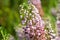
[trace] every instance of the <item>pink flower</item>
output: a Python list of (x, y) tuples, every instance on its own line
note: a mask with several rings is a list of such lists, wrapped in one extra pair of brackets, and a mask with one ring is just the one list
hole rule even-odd
[(30, 28), (28, 28), (26, 29), (30, 31)]
[(38, 36), (42, 35), (40, 34), (42, 33), (38, 33)]
[(38, 34), (40, 31), (41, 30), (37, 30)]

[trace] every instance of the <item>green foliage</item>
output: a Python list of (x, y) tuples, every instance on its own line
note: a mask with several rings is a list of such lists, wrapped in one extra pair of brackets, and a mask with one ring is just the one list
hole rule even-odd
[[(14, 27), (17, 26), (20, 21), (20, 18), (19, 18), (18, 7), (19, 7), (19, 2), (18, 2), (19, 0), (0, 0), (0, 2), (1, 4), (0, 4), (0, 7), (1, 9), (0, 9), (0, 25), (2, 27), (0, 31), (1, 32), (2, 29), (2, 33), (0, 33), (1, 35), (0, 36), (2, 36), (0, 38), (2, 37), (2, 39), (6, 40), (6, 39), (4, 39), (5, 37), (3, 35), (5, 35), (5, 34), (10, 34), (13, 35), (16, 38), (16, 33)], [(8, 32), (6, 33), (6, 32)], [(4, 34), (2, 35), (2, 34)], [(4, 31), (3, 30), (4, 30)], [(6, 30), (6, 31), (5, 31)], [(1, 39), (0, 40), (1, 40)]]
[(9, 33), (7, 33), (7, 30), (2, 27), (0, 27), (0, 40), (8, 40), (9, 37)]

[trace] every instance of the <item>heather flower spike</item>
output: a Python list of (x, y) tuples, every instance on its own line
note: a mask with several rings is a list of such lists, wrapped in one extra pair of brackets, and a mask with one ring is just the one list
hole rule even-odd
[[(24, 31), (25, 29), (25, 34), (29, 36), (30, 40), (32, 39), (35, 40), (46, 40), (44, 28), (44, 21), (43, 21), (38, 13), (39, 12), (34, 11), (37, 10), (38, 11), (36, 7), (34, 5), (32, 6), (34, 10), (33, 9), (31, 15), (33, 13), (35, 16), (30, 20), (29, 20), (28, 24), (27, 22), (28, 27), (25, 27)], [(34, 23), (34, 24), (33, 25), (33, 23)]]

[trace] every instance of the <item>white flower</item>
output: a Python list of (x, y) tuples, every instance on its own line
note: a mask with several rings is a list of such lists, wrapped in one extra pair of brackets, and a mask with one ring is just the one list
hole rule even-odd
[(54, 30), (51, 31), (54, 32)]
[(30, 30), (30, 28), (27, 28), (27, 30)]
[(34, 29), (33, 25), (32, 28), (33, 29)]
[(25, 24), (26, 21), (24, 20), (22, 20), (22, 24)]
[(35, 13), (35, 11), (32, 11), (32, 13)]
[(51, 34), (54, 36), (56, 36), (56, 34)]
[(60, 24), (60, 21), (57, 21), (57, 24)]
[(21, 18), (24, 16), (20, 15), (20, 19)]
[(25, 9), (22, 8), (21, 10), (23, 11)]
[(32, 20), (30, 20), (30, 25), (32, 25)]
[(38, 36), (42, 34), (38, 33)]
[(28, 16), (28, 13), (26, 13), (26, 16)]
[(34, 15), (31, 16), (34, 18)]
[(32, 10), (36, 12), (34, 13), (39, 13), (37, 8), (33, 5), (34, 9)]
[(26, 10), (23, 12), (26, 13)]
[(33, 14), (30, 13), (29, 15), (31, 16)]
[(35, 33), (30, 33), (33, 35), (35, 35)]
[(35, 16), (36, 21), (38, 21), (40, 20), (36, 17)]

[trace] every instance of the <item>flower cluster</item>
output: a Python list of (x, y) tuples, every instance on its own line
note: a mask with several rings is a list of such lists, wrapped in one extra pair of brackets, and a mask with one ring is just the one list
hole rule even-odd
[(56, 35), (53, 29), (52, 30), (52, 25), (50, 21), (51, 20), (47, 18), (45, 22), (46, 24), (45, 23), (46, 27), (45, 28), (47, 40), (55, 39)]
[[(23, 3), (23, 5), (20, 5), (20, 9), (19, 13), (20, 11), (20, 16), (21, 22), (22, 24), (26, 24), (22, 26), (27, 26), (22, 29), (25, 31), (23, 31), (26, 38), (26, 40), (52, 40), (50, 39), (55, 37), (54, 31), (53, 33), (54, 29), (53, 31), (51, 25), (50, 20), (47, 20), (47, 18), (44, 25), (44, 22), (40, 16), (38, 11), (36, 7), (34, 5), (30, 4), (29, 5), (28, 7), (24, 4), (26, 3)], [(27, 9), (25, 8), (27, 7)], [(46, 26), (46, 27), (45, 28), (45, 26)]]
[[(33, 12), (32, 14), (32, 8), (34, 8), (30, 5), (32, 4), (30, 4), (26, 6), (26, 4), (24, 3), (18, 7), (21, 9), (19, 10), (20, 14), (20, 20), (21, 22), (20, 23), (24, 25), (25, 24), (26, 26), (27, 22), (27, 21), (31, 20), (34, 16)], [(28, 7), (27, 8), (27, 6), (28, 6)]]
[(26, 35), (28, 35), (31, 40), (33, 37), (33, 40), (46, 40), (45, 37), (45, 33), (43, 25), (41, 28), (41, 25), (38, 20), (34, 26), (33, 27), (32, 23), (28, 24), (24, 29), (25, 36)]
[(30, 39), (35, 40), (46, 40), (44, 28), (44, 21), (43, 21), (38, 13), (39, 13), (37, 9), (34, 5), (32, 5), (33, 7), (32, 14), (34, 14), (34, 16), (31, 20), (27, 21), (27, 24), (25, 28), (23, 28), (24, 30), (25, 37), (26, 36), (29, 38), (25, 40), (30, 40), (28, 39), (32, 40)]

